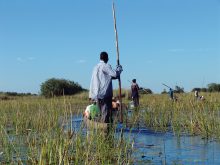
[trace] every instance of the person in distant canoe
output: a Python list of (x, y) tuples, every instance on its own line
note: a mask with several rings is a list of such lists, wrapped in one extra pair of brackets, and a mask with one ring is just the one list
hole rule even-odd
[(117, 97), (113, 97), (112, 100), (112, 110), (114, 111), (118, 111), (120, 107), (120, 102), (118, 98)]
[(131, 94), (134, 105), (134, 107), (138, 107), (139, 105), (139, 86), (136, 82), (136, 79), (134, 79), (132, 80), (131, 89)]
[(112, 100), (113, 94), (112, 79), (118, 79), (120, 75), (123, 70), (121, 65), (117, 65), (116, 69), (115, 70), (107, 63), (109, 59), (108, 56), (107, 52), (101, 52), (100, 55), (100, 62), (94, 67), (93, 71), (90, 85), (89, 98), (95, 102), (96, 102), (99, 107), (100, 107), (101, 115), (101, 119), (100, 121), (105, 123), (109, 123), (113, 121), (112, 118), (111, 112), (112, 108)]
[(199, 96), (199, 99), (203, 101), (205, 100), (205, 97), (203, 96)]
[(99, 107), (95, 104), (97, 103), (93, 103), (89, 105), (86, 107), (85, 113), (84, 111), (83, 116), (91, 120), (97, 120), (97, 119), (99, 116), (100, 112)]
[(174, 89), (170, 88), (168, 93), (171, 100), (174, 100), (174, 97), (173, 90)]
[(199, 95), (198, 90), (195, 90), (194, 94), (196, 99), (200, 98), (199, 97)]
[(112, 112), (112, 117), (117, 120), (118, 115), (120, 108), (120, 104), (121, 104), (118, 97), (113, 97), (112, 100), (112, 109), (111, 114)]

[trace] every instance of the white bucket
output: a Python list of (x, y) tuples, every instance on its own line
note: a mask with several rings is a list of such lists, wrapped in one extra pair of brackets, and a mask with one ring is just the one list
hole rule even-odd
[(132, 100), (129, 104), (129, 109), (134, 109), (134, 102)]

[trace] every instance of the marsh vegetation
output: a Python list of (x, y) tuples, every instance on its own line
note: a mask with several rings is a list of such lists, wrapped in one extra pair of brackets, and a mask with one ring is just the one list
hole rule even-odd
[[(0, 160), (1, 164), (68, 164), (133, 164), (134, 160), (132, 154), (134, 151), (134, 145), (131, 138), (120, 136), (116, 139), (115, 134), (116, 129), (112, 129), (107, 136), (101, 131), (90, 132), (86, 135), (82, 124), (77, 132), (72, 129), (71, 120), (74, 116), (80, 116), (88, 104), (88, 93), (84, 92), (74, 96), (55, 97), (48, 99), (36, 96), (31, 96), (17, 97), (12, 99), (0, 101)], [(207, 139), (211, 139), (220, 140), (220, 93), (204, 93), (206, 100), (202, 101), (195, 100), (192, 93), (182, 94), (177, 95), (178, 101), (174, 102), (168, 99), (167, 95), (152, 94), (150, 95), (141, 95), (140, 104), (140, 109), (129, 111), (133, 113), (123, 112), (128, 116), (126, 122), (122, 124), (122, 128), (131, 129), (134, 127), (148, 128), (154, 132), (172, 132), (175, 136), (180, 137), (185, 134), (194, 136), (198, 135), (202, 138)], [(127, 96), (123, 98), (123, 102), (128, 105), (130, 101)], [(119, 134), (123, 134), (122, 130)]]

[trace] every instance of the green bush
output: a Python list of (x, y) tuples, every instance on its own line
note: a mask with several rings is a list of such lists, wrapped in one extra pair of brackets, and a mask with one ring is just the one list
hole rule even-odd
[(215, 83), (211, 83), (209, 84), (208, 85), (208, 91), (211, 92), (220, 92), (220, 84)]
[(196, 90), (202, 92), (220, 92), (220, 84), (215, 83), (211, 83), (207, 85), (207, 88), (193, 88), (192, 91), (193, 92)]
[(139, 94), (153, 94), (152, 90), (148, 88), (144, 88), (140, 87), (139, 92)]
[(52, 78), (50, 79), (41, 84), (41, 95), (45, 96), (46, 97), (60, 96), (65, 95), (72, 95), (80, 92), (85, 90), (79, 84), (72, 81), (67, 80), (63, 79)]
[(184, 93), (184, 88), (178, 87), (180, 86), (175, 86), (174, 94), (175, 93)]

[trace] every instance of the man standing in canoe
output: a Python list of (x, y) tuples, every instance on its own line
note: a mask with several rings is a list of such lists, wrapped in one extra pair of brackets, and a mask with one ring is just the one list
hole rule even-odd
[(139, 105), (139, 86), (136, 82), (136, 79), (134, 79), (132, 80), (131, 91), (132, 98), (134, 105), (134, 106), (136, 109)]
[(174, 100), (174, 98), (173, 89), (171, 87), (169, 90), (169, 94), (168, 92), (170, 99), (170, 100)]
[(93, 101), (97, 103), (100, 108), (101, 114), (101, 122), (107, 123), (112, 122), (112, 117), (111, 113), (112, 107), (113, 87), (112, 86), (112, 79), (117, 79), (120, 75), (123, 70), (121, 65), (118, 65), (115, 70), (107, 63), (108, 61), (108, 56), (107, 52), (101, 52), (100, 55), (100, 62), (94, 67), (93, 71), (90, 85), (89, 98)]

